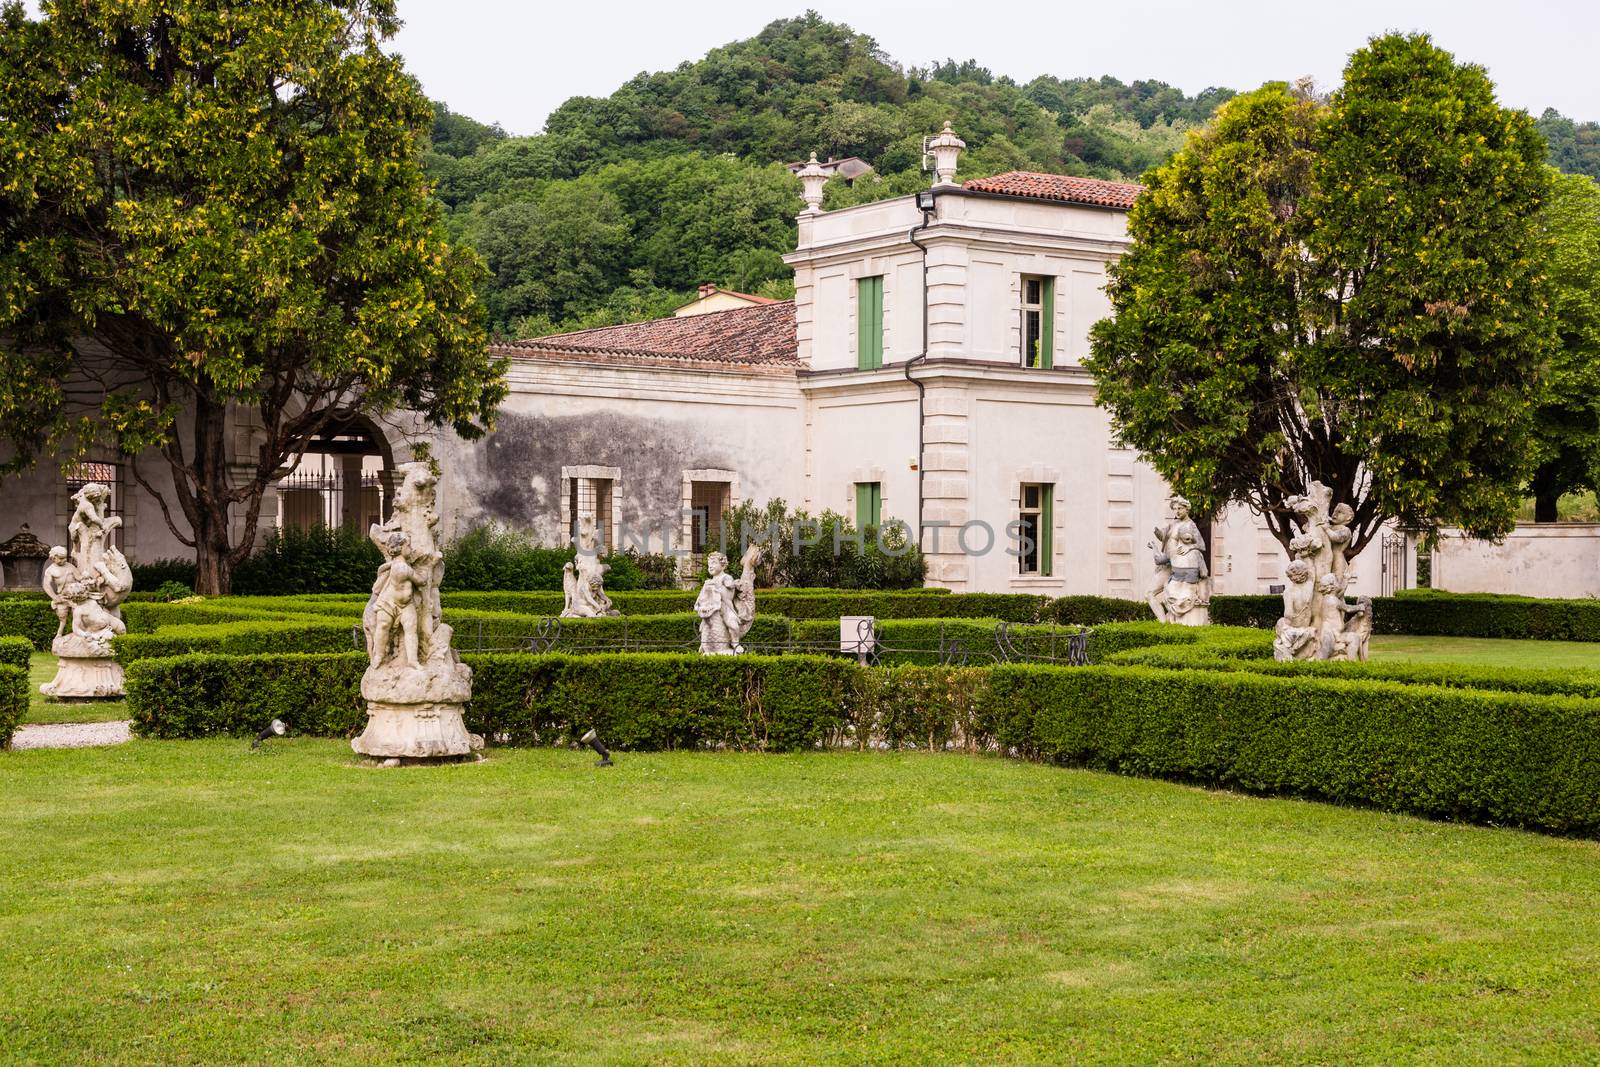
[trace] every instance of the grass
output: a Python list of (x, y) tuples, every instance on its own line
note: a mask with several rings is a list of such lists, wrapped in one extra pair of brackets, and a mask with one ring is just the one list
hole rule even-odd
[(48, 653), (34, 652), (30, 658), (29, 682), (30, 686), (30, 698), (28, 714), (23, 718), (23, 723), (78, 723), (122, 720), (129, 718), (125, 700), (56, 701), (46, 698), (39, 690), (39, 686), (52, 680), (56, 673), (56, 657)]
[(293, 738), (252, 754), (246, 741), (141, 742), (110, 749), (0, 754), (6, 802), (0, 808), (0, 1017), (7, 1059), (42, 1063), (397, 1062), (612, 1064), (967, 1062), (1572, 1063), (1600, 1058), (1600, 843), (1443, 824), (1290, 800), (1270, 800), (996, 759), (922, 755), (621, 754), (617, 768), (596, 772), (586, 751), (500, 751), (478, 766), (376, 770), (355, 766), (343, 743)]
[(1553, 669), (1587, 668), (1600, 670), (1600, 643), (1426, 636), (1377, 635), (1371, 639), (1370, 654), (1373, 661), (1410, 661)]

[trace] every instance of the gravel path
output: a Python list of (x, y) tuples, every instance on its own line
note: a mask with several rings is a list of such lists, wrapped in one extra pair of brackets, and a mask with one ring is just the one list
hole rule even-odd
[(70, 748), (117, 745), (131, 740), (130, 720), (73, 724), (25, 724), (18, 727), (12, 739), (12, 749)]

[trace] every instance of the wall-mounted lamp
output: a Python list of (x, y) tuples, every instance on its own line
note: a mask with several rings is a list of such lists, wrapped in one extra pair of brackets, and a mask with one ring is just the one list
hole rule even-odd
[(275, 718), (256, 737), (252, 743), (252, 749), (260, 748), (263, 742), (273, 737), (280, 737), (286, 735), (286, 725), (283, 720)]
[(915, 200), (917, 209), (925, 214), (932, 213), (935, 209), (935, 193), (931, 190), (920, 190), (915, 195)]
[(581, 742), (590, 747), (601, 757), (596, 763), (595, 767), (605, 767), (614, 765), (608, 749), (600, 740), (595, 729), (591, 728), (581, 737)]

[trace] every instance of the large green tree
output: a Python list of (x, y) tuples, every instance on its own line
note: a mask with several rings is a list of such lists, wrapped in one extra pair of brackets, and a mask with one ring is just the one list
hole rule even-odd
[[(72, 456), (109, 437), (129, 458), (133, 479), (156, 496), (173, 534), (195, 548), (201, 592), (227, 592), (233, 567), (251, 552), (263, 494), (315, 434), (352, 414), (403, 407), (469, 437), (482, 432), (504, 392), (500, 367), (489, 358), (473, 291), (482, 265), (448, 243), (419, 166), (432, 107), (383, 42), (398, 28), (392, 0), (283, 0), (270, 4), (199, 0), (54, 0), (33, 20), (14, 2), (0, 10), (0, 428), (10, 473), (59, 454)], [(247, 415), (258, 444), (236, 465), (229, 419)], [(170, 490), (153, 477), (151, 453), (170, 475)]]
[(1496, 537), (1510, 529), (1536, 450), (1532, 431), (1539, 372), (1551, 346), (1546, 241), (1538, 217), (1551, 185), (1543, 145), (1528, 115), (1499, 106), (1483, 69), (1458, 62), (1423, 36), (1388, 35), (1352, 55), (1340, 86), (1325, 102), (1277, 83), (1233, 100), (1167, 164), (1149, 173), (1129, 220), (1132, 248), (1111, 273), (1112, 315), (1093, 328), (1091, 370), (1118, 432), (1204, 513), (1234, 501), (1259, 511), (1285, 546), (1295, 531), (1287, 501), (1318, 479), (1355, 510), (1353, 557), (1390, 518), (1422, 531), (1456, 523), (1475, 536)]
[(1550, 273), (1557, 342), (1547, 365), (1545, 398), (1538, 411), (1538, 431), (1544, 445), (1541, 461), (1528, 487), (1535, 499), (1535, 521), (1556, 522), (1560, 495), (1575, 491), (1600, 489), (1600, 183), (1582, 174), (1558, 175), (1542, 219), (1551, 241)]

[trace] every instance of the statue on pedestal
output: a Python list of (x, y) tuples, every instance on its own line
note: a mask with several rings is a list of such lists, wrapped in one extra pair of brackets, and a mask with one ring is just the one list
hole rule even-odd
[(74, 511), (68, 526), (72, 552), (61, 546), (52, 547), (41, 584), (58, 619), (58, 630), (52, 642), (52, 652), (59, 658), (55, 679), (40, 686), (41, 693), (59, 699), (87, 699), (123, 696), (123, 672), (113, 655), (111, 639), (127, 631), (119, 607), (133, 587), (132, 569), (121, 552), (108, 538), (122, 524), (120, 517), (107, 515), (112, 495), (108, 486), (93, 482), (84, 484), (73, 497)]
[(441, 621), (439, 588), (443, 575), (443, 558), (437, 543), (438, 514), (435, 508), (437, 476), (429, 464), (415, 461), (401, 467), (403, 479), (395, 497), (391, 519), (371, 526), (368, 534), (384, 556), (362, 618), (369, 664), (360, 684), (370, 718), (364, 732), (350, 743), (355, 752), (386, 761), (434, 761), (468, 756), (483, 745), (482, 738), (467, 733), (461, 713), (471, 694), (471, 669), (461, 662), (451, 645), (452, 629)]
[(1352, 537), (1353, 510), (1347, 503), (1331, 506), (1332, 491), (1325, 485), (1313, 480), (1305, 494), (1286, 501), (1302, 531), (1290, 539), (1291, 562), (1287, 565), (1283, 613), (1275, 628), (1274, 655), (1277, 660), (1367, 660), (1372, 621), (1372, 601), (1366, 597), (1351, 605), (1345, 599), (1348, 559), (1346, 553)]
[(1205, 542), (1198, 525), (1192, 520), (1189, 501), (1180, 496), (1174, 496), (1170, 502), (1174, 517), (1172, 522), (1154, 528), (1155, 540), (1148, 544), (1154, 551), (1156, 569), (1149, 600), (1152, 610), (1159, 621), (1195, 626), (1209, 624), (1210, 578), (1204, 556)]
[(600, 543), (593, 518), (585, 516), (580, 519), (575, 560), (565, 565), (563, 571), (564, 607), (560, 617), (569, 618), (616, 616), (620, 614), (603, 590), (604, 575), (610, 570), (609, 566), (600, 562), (599, 555)]
[(754, 571), (760, 557), (760, 548), (753, 543), (746, 548), (741, 561), (741, 575), (737, 579), (727, 573), (728, 559), (722, 552), (711, 552), (707, 558), (708, 575), (693, 607), (700, 618), (701, 653), (705, 655), (727, 655), (744, 653), (742, 639), (752, 626), (755, 614)]

